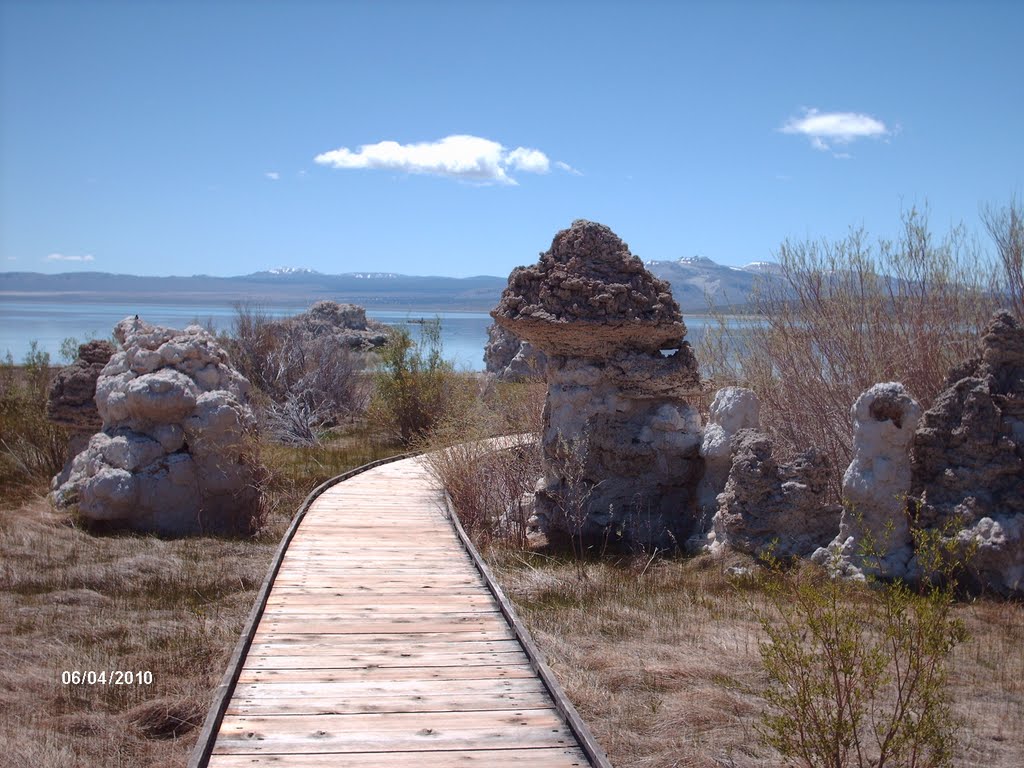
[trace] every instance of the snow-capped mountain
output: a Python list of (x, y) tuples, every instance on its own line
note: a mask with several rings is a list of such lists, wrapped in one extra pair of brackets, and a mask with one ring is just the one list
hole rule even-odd
[(704, 312), (712, 306), (717, 308), (732, 307), (746, 304), (757, 281), (776, 279), (778, 266), (772, 262), (753, 262), (742, 267), (724, 266), (704, 256), (691, 256), (672, 261), (651, 260), (644, 263), (654, 275), (671, 283), (673, 296), (684, 312)]

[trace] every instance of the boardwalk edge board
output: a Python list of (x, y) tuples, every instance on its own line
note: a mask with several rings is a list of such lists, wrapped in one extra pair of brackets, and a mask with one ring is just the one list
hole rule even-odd
[(520, 643), (532, 666), (551, 696), (557, 710), (577, 739), (581, 748), (594, 768), (613, 768), (605, 753), (547, 665), (528, 631), (464, 529), (448, 495), (445, 491), (444, 496), (447, 514), (455, 530)]
[(230, 659), (188, 763), (188, 768), (206, 768), (228, 705), (237, 683), (249, 649), (264, 611), (276, 576), (280, 569), (285, 553), (299, 526), (313, 502), (328, 489), (350, 478), (382, 465), (409, 458), (414, 455), (407, 453), (381, 459), (365, 464), (329, 479), (310, 492), (293, 518), (279, 545)]

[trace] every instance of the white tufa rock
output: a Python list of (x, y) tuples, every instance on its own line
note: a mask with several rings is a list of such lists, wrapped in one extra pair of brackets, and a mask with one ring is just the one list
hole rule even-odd
[(694, 551), (709, 549), (714, 550), (715, 534), (710, 522), (717, 509), (717, 498), (724, 490), (732, 463), (731, 452), (731, 440), (740, 429), (758, 429), (760, 425), (760, 405), (755, 393), (750, 389), (739, 387), (724, 387), (717, 392), (710, 409), (708, 422), (700, 448), (700, 455), (704, 460), (704, 473), (697, 490), (697, 499), (699, 518), (698, 535), (687, 541), (687, 550)]
[(53, 499), (58, 506), (77, 504), (80, 515), (89, 521), (105, 521), (136, 530), (171, 535), (234, 531), (248, 527), (258, 502), (258, 479), (261, 472), (250, 452), (257, 424), (247, 404), (249, 382), (230, 366), (227, 354), (209, 333), (197, 325), (180, 330), (149, 325), (135, 317), (118, 322), (113, 334), (124, 348), (112, 356), (96, 381), (96, 406), (102, 421), (102, 432), (92, 436), (85, 449), (73, 459), (69, 476), (54, 490)]
[[(862, 394), (851, 408), (854, 427), (852, 460), (843, 477), (844, 508), (838, 535), (829, 546), (816, 551), (811, 558), (851, 578), (863, 578), (866, 572), (885, 578), (907, 577), (913, 555), (913, 544), (907, 513), (907, 497), (911, 489), (911, 469), (910, 448), (922, 409), (900, 383), (891, 382), (874, 385)], [(865, 545), (871, 552), (864, 558)]]

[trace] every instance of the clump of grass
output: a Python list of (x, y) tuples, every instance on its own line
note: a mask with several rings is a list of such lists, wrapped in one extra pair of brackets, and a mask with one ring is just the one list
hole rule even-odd
[(46, 418), (47, 391), (53, 372), (48, 353), (39, 351), (36, 343), (32, 342), (21, 366), (16, 366), (9, 352), (0, 365), (0, 493), (7, 497), (27, 498), (35, 485), (48, 481), (60, 471), (67, 457), (67, 433)]
[(526, 546), (531, 505), (523, 499), (532, 490), (541, 472), (539, 440), (544, 387), (536, 384), (492, 382), (476, 399), (463, 405), (459, 412), (443, 415), (418, 445), (426, 454), (428, 466), (450, 496), (463, 524), (479, 546), (486, 548), (496, 543), (521, 548)]

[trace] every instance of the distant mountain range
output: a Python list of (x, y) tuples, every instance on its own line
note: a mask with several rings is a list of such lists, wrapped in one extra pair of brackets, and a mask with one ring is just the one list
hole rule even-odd
[[(256, 303), (310, 303), (324, 298), (380, 309), (414, 307), (426, 310), (455, 310), (487, 312), (495, 306), (508, 277), (486, 276), (459, 278), (432, 276), (414, 276), (382, 272), (358, 272), (330, 275), (303, 268), (285, 267), (234, 277), (191, 276), (187, 277), (152, 277), (94, 272), (47, 274), (28, 272), (0, 272), (0, 297), (81, 302), (117, 301), (127, 296), (140, 303), (168, 302), (206, 304), (217, 302), (248, 301)], [(701, 256), (673, 261), (649, 261), (644, 264), (655, 275), (670, 282), (674, 296), (685, 313), (706, 312), (709, 298), (718, 306), (741, 307), (747, 303), (756, 279), (774, 279), (778, 267), (770, 262), (755, 262), (742, 267), (726, 267)]]

